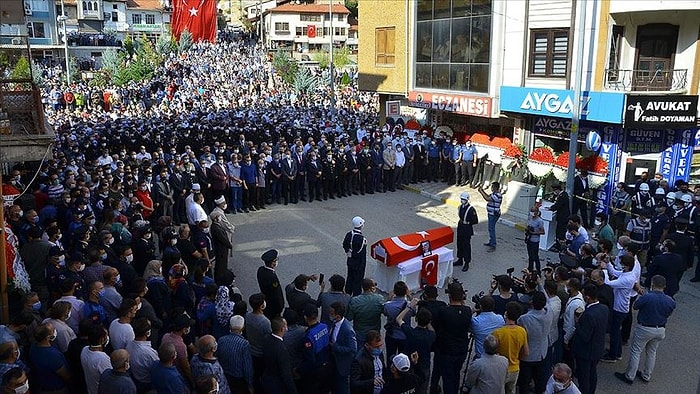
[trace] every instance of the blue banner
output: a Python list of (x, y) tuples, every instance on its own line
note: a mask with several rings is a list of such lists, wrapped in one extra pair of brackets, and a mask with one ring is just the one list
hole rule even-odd
[(608, 213), (608, 208), (610, 204), (611, 197), (615, 191), (616, 185), (619, 179), (622, 155), (620, 149), (623, 139), (623, 134), (619, 126), (605, 126), (597, 130), (603, 140), (599, 152), (599, 156), (608, 162), (608, 175), (606, 184), (598, 189), (596, 197), (597, 201), (596, 211)]
[[(570, 90), (502, 86), (500, 90), (500, 111), (504, 111), (562, 118), (571, 118), (574, 104), (574, 92)], [(622, 124), (625, 98), (622, 93), (584, 91), (581, 95), (581, 110), (580, 119), (585, 120), (618, 124)]]

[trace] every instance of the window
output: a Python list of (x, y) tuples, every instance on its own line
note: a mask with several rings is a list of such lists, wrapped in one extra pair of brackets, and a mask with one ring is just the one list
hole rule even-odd
[(308, 29), (305, 25), (304, 27), (296, 27), (296, 35), (299, 36), (307, 36), (308, 34)]
[(276, 22), (275, 25), (275, 32), (278, 33), (280, 32), (289, 33), (289, 23), (285, 22)]
[(567, 73), (568, 53), (568, 43), (569, 29), (546, 29), (542, 30), (531, 30), (530, 48), (529, 75), (536, 77), (565, 77)]
[(156, 23), (155, 20), (155, 15), (153, 14), (146, 14), (145, 17), (145, 22), (146, 24), (150, 24), (152, 25)]
[(323, 30), (323, 35), (325, 36), (329, 36), (330, 34), (330, 28), (328, 27), (324, 27)]
[(28, 32), (28, 36), (31, 38), (46, 38), (45, 27), (44, 23), (40, 22), (30, 22), (28, 23), (27, 24)]
[(28, 5), (30, 10), (35, 11), (48, 12), (49, 8), (49, 2), (44, 0), (25, 0), (25, 9)]
[(118, 13), (116, 11), (112, 11), (114, 12), (111, 12), (111, 21), (114, 22), (118, 22)]
[(608, 66), (609, 71), (607, 73), (609, 81), (616, 81), (618, 77), (618, 73), (620, 65), (621, 55), (621, 47), (624, 34), (624, 26), (614, 25), (613, 24), (611, 37), (610, 42)]
[(334, 29), (334, 35), (337, 36), (345, 36), (346, 32), (346, 28), (342, 28), (336, 27)]
[(117, 4), (113, 4), (113, 10), (118, 10), (118, 5)]
[(415, 28), (416, 43), (413, 51), (415, 68), (414, 83), (415, 88), (444, 89), (456, 91), (485, 93), (489, 91), (492, 5), (492, 0), (415, 0), (416, 21)]
[(133, 14), (132, 17), (132, 24), (142, 24), (142, 15), (140, 14)]
[(344, 21), (344, 17), (346, 17), (342, 14), (338, 14), (337, 17), (337, 21), (341, 22)]
[(88, 6), (86, 1), (83, 1), (82, 3), (82, 7), (83, 11), (87, 11), (88, 10)]
[(375, 28), (375, 62), (379, 65), (389, 65), (393, 66), (395, 61), (395, 27)]
[(300, 20), (304, 22), (321, 22), (321, 15), (307, 14), (301, 14), (300, 16)]

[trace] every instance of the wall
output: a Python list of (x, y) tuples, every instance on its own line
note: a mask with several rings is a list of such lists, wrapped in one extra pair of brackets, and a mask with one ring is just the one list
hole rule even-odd
[[(359, 24), (358, 28), (359, 40), (358, 60), (359, 86), (361, 90), (376, 91), (381, 93), (406, 94), (409, 88), (407, 82), (411, 77), (407, 64), (407, 60), (410, 56), (413, 41), (410, 37), (413, 24), (413, 14), (416, 2), (406, 0), (402, 1), (393, 1), (391, 7), (387, 7), (385, 1), (359, 1)], [(378, 66), (375, 62), (375, 29), (379, 27), (390, 27), (395, 26), (395, 61), (393, 66)]]
[(649, 11), (683, 10), (696, 10), (700, 9), (700, 1), (696, 0), (644, 0), (640, 1), (626, 0), (604, 0), (606, 1), (610, 1), (610, 13), (612, 14), (626, 12)]

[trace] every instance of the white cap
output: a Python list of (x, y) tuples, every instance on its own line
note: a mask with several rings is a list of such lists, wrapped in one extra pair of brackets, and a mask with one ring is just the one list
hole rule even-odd
[(195, 184), (192, 184), (192, 190), (195, 191), (199, 191), (201, 190), (201, 186), (197, 183), (193, 183)]
[(224, 196), (220, 196), (220, 197), (214, 200), (214, 201), (216, 205), (220, 205), (226, 202), (225, 198)]
[(681, 201), (685, 202), (686, 203), (691, 203), (693, 199), (691, 195), (687, 193), (683, 193), (681, 197)]
[(354, 228), (360, 228), (364, 226), (365, 220), (362, 218), (358, 216), (355, 216), (352, 220), (352, 224)]
[(649, 185), (646, 183), (641, 183), (639, 187), (639, 190), (642, 191), (649, 191)]
[(392, 360), (392, 363), (397, 370), (404, 372), (406, 372), (410, 370), (411, 363), (407, 355), (402, 353), (398, 353), (400, 354), (395, 355)]
[(462, 192), (460, 195), (460, 199), (463, 201), (468, 201), (470, 198), (470, 196), (468, 192)]

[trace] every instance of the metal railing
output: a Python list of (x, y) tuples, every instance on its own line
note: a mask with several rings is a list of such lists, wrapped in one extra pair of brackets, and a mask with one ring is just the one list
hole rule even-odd
[(606, 90), (627, 91), (681, 91), (687, 89), (688, 82), (687, 78), (688, 70), (684, 69), (652, 70), (634, 70), (606, 69), (604, 82)]

